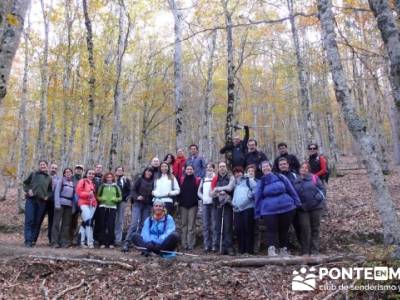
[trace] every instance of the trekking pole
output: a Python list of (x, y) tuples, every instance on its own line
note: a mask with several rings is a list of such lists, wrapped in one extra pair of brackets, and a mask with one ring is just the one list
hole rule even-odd
[[(198, 257), (200, 255), (185, 253), (176, 251), (172, 251), (160, 250), (160, 252), (167, 254), (172, 254), (188, 256), (194, 257)], [(142, 250), (140, 251), (146, 250), (150, 251), (145, 247), (133, 246), (138, 250)]]
[(222, 208), (222, 217), (221, 224), (220, 239), (220, 252), (222, 255), (222, 246), (223, 236), (224, 220), (224, 209), (225, 205), (223, 205)]

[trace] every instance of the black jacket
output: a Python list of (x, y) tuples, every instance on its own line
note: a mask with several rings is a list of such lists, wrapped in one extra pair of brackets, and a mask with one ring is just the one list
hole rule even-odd
[(308, 175), (304, 178), (298, 177), (294, 184), (295, 189), (299, 196), (302, 204), (301, 209), (305, 211), (308, 211), (316, 209), (321, 209), (323, 206), (323, 201), (325, 201), (326, 190), (324, 185), (318, 177), (314, 175)]
[(259, 179), (261, 178), (263, 174), (262, 175), (261, 166), (261, 162), (266, 161), (268, 160), (267, 156), (262, 152), (257, 150), (258, 151), (252, 152), (248, 152), (245, 157), (245, 167), (252, 164), (256, 166), (257, 167), (256, 174), (256, 178)]
[(290, 171), (284, 172), (278, 172), (280, 171), (277, 172), (275, 173), (279, 173), (283, 175), (287, 178), (288, 178), (291, 183), (294, 184), (294, 183), (299, 177), (299, 175), (295, 173)]
[(184, 176), (182, 181), (180, 184), (180, 193), (178, 197), (178, 201), (179, 205), (185, 208), (191, 208), (198, 205), (198, 201), (199, 199), (197, 194), (198, 188), (200, 181), (194, 175), (190, 176), (186, 175), (187, 176)]
[(277, 157), (274, 161), (273, 168), (273, 172), (279, 172), (279, 159), (284, 157), (285, 158), (288, 160), (290, 170), (298, 174), (299, 172), (300, 165), (299, 161), (295, 155), (291, 154), (285, 154)]
[(248, 126), (244, 126), (245, 131), (245, 135), (243, 140), (236, 146), (232, 144), (228, 144), (223, 147), (220, 151), (220, 154), (224, 154), (228, 151), (232, 151), (232, 168), (239, 166), (243, 167), (244, 169), (246, 163), (245, 158), (246, 154), (248, 151), (247, 145), (249, 137), (249, 128)]
[[(148, 205), (152, 205), (152, 192), (154, 183), (153, 179), (149, 180), (142, 178), (144, 177), (139, 177), (135, 182), (131, 190), (131, 199), (132, 203), (136, 202), (141, 203)], [(141, 196), (145, 199), (142, 201), (137, 200), (137, 199), (140, 195)]]
[(120, 177), (122, 178), (117, 178), (116, 181), (117, 184), (120, 188), (122, 192), (122, 201), (126, 201), (129, 195), (130, 195), (131, 187), (131, 183), (129, 179), (124, 176)]

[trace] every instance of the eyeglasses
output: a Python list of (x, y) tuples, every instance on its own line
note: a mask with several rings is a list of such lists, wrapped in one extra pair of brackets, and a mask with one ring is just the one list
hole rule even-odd
[(310, 150), (317, 150), (317, 148), (313, 147), (311, 148), (308, 149)]

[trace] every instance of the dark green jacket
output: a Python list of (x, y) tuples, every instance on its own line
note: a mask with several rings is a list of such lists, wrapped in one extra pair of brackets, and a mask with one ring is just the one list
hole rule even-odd
[(23, 188), (26, 193), (31, 189), (32, 189), (33, 193), (36, 198), (44, 200), (46, 197), (49, 198), (52, 196), (52, 180), (51, 176), (47, 173), (45, 173), (38, 171), (33, 171), (29, 176), (23, 183)]

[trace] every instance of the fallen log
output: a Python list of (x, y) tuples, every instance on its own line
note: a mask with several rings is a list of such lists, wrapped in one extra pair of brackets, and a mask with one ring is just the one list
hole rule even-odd
[(103, 265), (115, 265), (127, 270), (133, 270), (136, 268), (135, 267), (129, 264), (117, 261), (110, 261), (93, 259), (85, 258), (80, 258), (64, 257), (44, 256), (32, 255), (27, 256), (30, 258), (48, 260), (63, 261), (82, 262), (98, 264)]
[(261, 267), (267, 265), (278, 265), (282, 266), (297, 265), (315, 265), (343, 261), (364, 262), (366, 259), (366, 257), (358, 255), (345, 255), (327, 256), (319, 255), (317, 256), (291, 256), (283, 257), (279, 256), (273, 257), (267, 257), (245, 258), (229, 260), (222, 261), (218, 264), (225, 266), (234, 267)]

